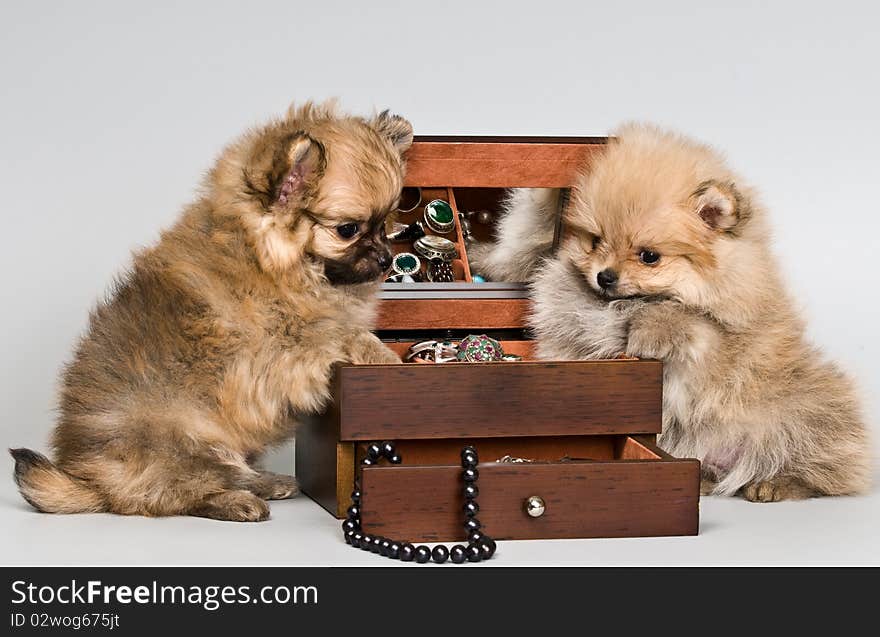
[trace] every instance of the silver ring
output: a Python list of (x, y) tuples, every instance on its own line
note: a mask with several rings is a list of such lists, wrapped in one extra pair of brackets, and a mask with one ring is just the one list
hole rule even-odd
[(406, 357), (406, 361), (411, 361), (416, 358), (427, 361), (438, 363), (444, 363), (457, 360), (458, 347), (450, 341), (442, 341), (430, 340), (417, 343), (411, 346)]
[(402, 213), (406, 213), (411, 212), (417, 208), (418, 208), (421, 203), (422, 199), (422, 191), (421, 187), (415, 187), (418, 191), (418, 198), (415, 203), (411, 208), (405, 209), (398, 207), (396, 211)]
[(386, 283), (414, 283), (418, 282), (415, 277), (411, 275), (401, 274), (394, 274), (387, 277), (384, 281)]
[(478, 223), (485, 225), (491, 224), (494, 220), (494, 214), (488, 210), (475, 210), (473, 211), (468, 211), (461, 213), (469, 221), (473, 219)]
[(410, 360), (415, 357), (424, 352), (433, 351), (437, 345), (437, 341), (430, 340), (417, 343), (411, 346), (405, 360)]
[(428, 235), (418, 239), (414, 242), (413, 247), (416, 252), (430, 261), (434, 260), (438, 260), (447, 262), (452, 260), (458, 256), (457, 250), (455, 244), (451, 241), (447, 239), (433, 235)]
[(387, 235), (387, 239), (393, 243), (409, 243), (425, 236), (425, 231), (421, 221), (416, 221), (409, 225), (397, 222), (394, 223), (392, 233)]
[(462, 232), (462, 236), (465, 241), (469, 241), (472, 236), (472, 230), (470, 222), (466, 215), (463, 213), (459, 213), (459, 219)]

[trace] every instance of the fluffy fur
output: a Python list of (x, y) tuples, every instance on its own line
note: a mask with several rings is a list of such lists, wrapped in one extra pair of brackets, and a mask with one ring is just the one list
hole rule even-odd
[(522, 282), (530, 280), (538, 260), (551, 255), (555, 233), (560, 193), (559, 189), (511, 189), (505, 193), (495, 243), (474, 242), (468, 245), (468, 258), (472, 271), (477, 271), (494, 281)]
[[(673, 455), (702, 459), (705, 492), (727, 495), (741, 493), (751, 501), (766, 501), (863, 492), (869, 487), (870, 463), (869, 444), (853, 385), (840, 370), (804, 339), (804, 327), (784, 286), (771, 251), (765, 211), (752, 189), (709, 147), (651, 126), (632, 125), (622, 128), (603, 156), (580, 182), (565, 221), (567, 235), (556, 256), (539, 269), (533, 281), (534, 309), (532, 319), (541, 358), (586, 359), (625, 354), (664, 361), (664, 421), (659, 443)], [(517, 257), (518, 264), (541, 256), (527, 246), (542, 243), (534, 238)], [(519, 228), (530, 225), (537, 209), (520, 209)], [(604, 271), (606, 287), (598, 280)]]
[(53, 436), (54, 462), (28, 449), (13, 450), (16, 479), (23, 497), (40, 511), (62, 513), (97, 511), (154, 516), (191, 515), (238, 521), (264, 520), (270, 513), (265, 500), (290, 497), (298, 490), (293, 477), (260, 471), (254, 462), (266, 448), (293, 436), (298, 415), (319, 409), (325, 403), (333, 364), (340, 361), (371, 363), (399, 360), (369, 331), (374, 317), (375, 282), (391, 260), (384, 234), (384, 216), (396, 207), (402, 184), (403, 154), (413, 139), (409, 122), (385, 112), (371, 120), (341, 115), (332, 106), (307, 104), (264, 126), (250, 131), (226, 148), (205, 180), (202, 194), (155, 246), (136, 254), (130, 270), (91, 314), (89, 326), (63, 376), (59, 419)]

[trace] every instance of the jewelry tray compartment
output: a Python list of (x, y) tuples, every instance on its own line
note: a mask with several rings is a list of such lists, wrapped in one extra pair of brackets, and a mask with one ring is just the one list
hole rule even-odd
[[(421, 261), (417, 277), (420, 283), (385, 282), (381, 289), (392, 294), (429, 292), (439, 285), (456, 284), (451, 288), (461, 290), (463, 284), (470, 284), (471, 291), (478, 292), (485, 281), (475, 279), (476, 273), (469, 254), (470, 247), (491, 241), (497, 236), (499, 219), (503, 216), (506, 188), (409, 187), (404, 190), (402, 207), (389, 217), (386, 230), (390, 235), (417, 222), (420, 226), (421, 233), (449, 241), (454, 246), (456, 256), (449, 261), (453, 272), (453, 281), (445, 284), (431, 283), (428, 274), (428, 259), (418, 249), (411, 237), (394, 239), (391, 244), (392, 251), (395, 255), (403, 253), (414, 254)], [(440, 232), (429, 224), (426, 211), (428, 205), (438, 200), (448, 205), (452, 212), (451, 230)], [(522, 291), (523, 283), (519, 281), (494, 281), (486, 290), (511, 288)], [(556, 213), (561, 215), (561, 207)]]
[[(501, 330), (522, 328), (528, 310), (527, 293), (524, 283), (493, 281), (475, 284), (460, 214), (467, 216), (473, 240), (485, 241), (494, 235), (506, 189), (518, 187), (559, 188), (566, 194), (577, 181), (585, 166), (605, 149), (606, 137), (475, 137), (417, 136), (406, 157), (407, 167), (402, 211), (392, 219), (388, 230), (393, 231), (395, 221), (405, 225), (422, 220), (426, 234), (436, 234), (424, 220), (424, 205), (435, 199), (445, 200), (453, 210), (454, 230), (441, 235), (454, 243), (459, 256), (451, 262), (454, 282), (450, 283), (424, 282), (427, 265), (420, 257), (422, 283), (383, 283), (376, 330)], [(394, 253), (417, 251), (410, 241), (394, 245)], [(556, 214), (561, 218), (569, 196), (560, 196)], [(480, 219), (480, 211), (489, 212), (489, 219)]]
[[(459, 212), (454, 193), (453, 188), (419, 188), (419, 201), (414, 210), (403, 212), (399, 212), (394, 216), (396, 223), (407, 225), (419, 221), (425, 234), (449, 240), (454, 244), (457, 256), (450, 261), (455, 283), (472, 283), (472, 277), (467, 256), (467, 250), (459, 216)], [(444, 233), (437, 232), (424, 222), (424, 206), (433, 200), (441, 200), (449, 204), (452, 209), (454, 226), (450, 232)], [(391, 243), (392, 251), (395, 255), (403, 253), (413, 254), (415, 251), (411, 242)], [(416, 255), (420, 262), (420, 276), (425, 286), (431, 288), (434, 284), (428, 283), (427, 272), (428, 264), (424, 256)], [(409, 289), (412, 284), (390, 283), (384, 283), (383, 289), (392, 291)]]
[[(422, 542), (463, 541), (461, 469), (456, 459), (463, 444), (475, 444), (480, 456), (479, 473), (479, 518), (487, 532), (495, 539), (533, 539), (694, 535), (698, 533), (700, 464), (695, 460), (676, 460), (655, 446), (651, 437), (616, 435), (566, 438), (482, 439), (420, 441), (398, 440), (396, 447), (404, 460), (403, 465), (364, 467), (361, 479), (362, 490), (361, 519), (365, 533)], [(495, 463), (494, 459), (521, 454), (531, 456), (528, 461)], [(358, 458), (365, 452), (359, 447)]]
[[(465, 239), (464, 227), (469, 228), (468, 235), (477, 241), (487, 241), (495, 234), (497, 221), (501, 214), (505, 190), (501, 188), (420, 187), (412, 199), (419, 201), (414, 209), (395, 213), (390, 230), (419, 222), (424, 233), (429, 237), (445, 239), (453, 244), (456, 256), (449, 262), (453, 277), (451, 282), (431, 282), (429, 274), (430, 262), (411, 239), (390, 244), (396, 259), (400, 255), (414, 256), (419, 261), (418, 283), (386, 282), (381, 285), (379, 312), (376, 325), (379, 331), (470, 329), (513, 329), (524, 324), (527, 307), (526, 288), (523, 282), (493, 281), (476, 282), (469, 252), (475, 244)], [(437, 233), (425, 220), (425, 205), (436, 200), (447, 202), (453, 212), (454, 228), (447, 233)], [(458, 200), (466, 202), (468, 208), (462, 208)], [(403, 276), (394, 273), (395, 267), (388, 273), (393, 276)]]

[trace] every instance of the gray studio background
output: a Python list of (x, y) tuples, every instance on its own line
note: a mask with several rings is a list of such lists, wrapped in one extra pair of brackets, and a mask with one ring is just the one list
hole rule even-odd
[[(878, 177), (880, 166), (877, 12), (875, 3), (739, 2), (735, 3), (687, 2), (301, 2), (3, 2), (0, 11), (0, 204), (2, 211), (0, 349), (0, 445), (46, 449), (58, 371), (85, 325), (88, 309), (127, 262), (132, 249), (155, 241), (161, 228), (170, 225), (221, 147), (249, 125), (284, 110), (291, 100), (340, 96), (344, 107), (362, 113), (389, 107), (411, 119), (418, 134), (603, 135), (624, 119), (647, 119), (673, 126), (725, 149), (733, 165), (758, 185), (771, 211), (780, 263), (809, 322), (809, 334), (860, 381), (870, 422), (880, 417), (878, 313)], [(293, 461), (287, 448), (272, 460), (277, 468)], [(0, 458), (0, 471), (11, 470), (11, 460)]]

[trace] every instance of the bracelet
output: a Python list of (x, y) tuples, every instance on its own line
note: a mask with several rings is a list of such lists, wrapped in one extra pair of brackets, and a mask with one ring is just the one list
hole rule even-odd
[[(457, 544), (449, 548), (439, 543), (432, 549), (424, 545), (415, 546), (408, 542), (400, 542), (383, 537), (362, 533), (360, 515), (363, 495), (357, 477), (351, 497), (352, 502), (347, 511), (347, 517), (342, 526), (346, 543), (356, 548), (373, 552), (389, 558), (409, 562), (425, 563), (431, 560), (438, 564), (451, 560), (455, 564), (488, 560), (496, 553), (496, 543), (481, 530), (482, 525), (475, 515), (480, 511), (476, 499), (479, 492), (476, 484), (479, 476), (477, 451), (473, 446), (465, 446), (461, 453), (464, 504), (463, 509), (465, 517), (464, 525), (468, 540), (467, 546)], [(374, 466), (383, 456), (390, 464), (401, 464), (402, 458), (396, 451), (394, 443), (386, 441), (380, 444), (372, 443), (367, 447), (367, 456), (361, 461), (361, 466)]]

